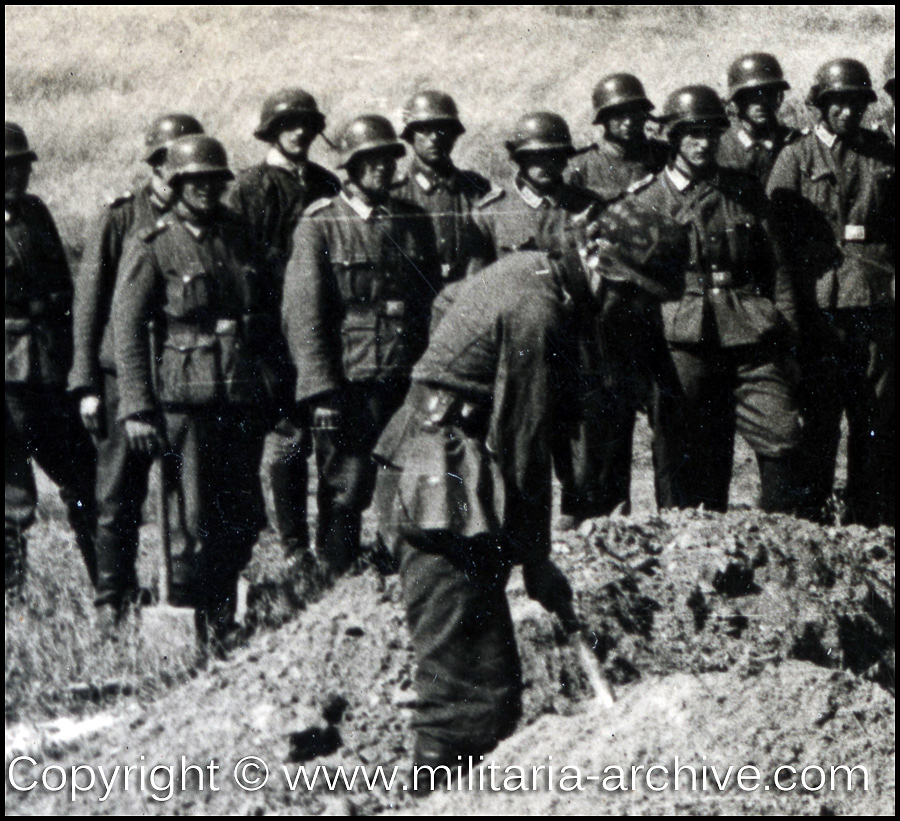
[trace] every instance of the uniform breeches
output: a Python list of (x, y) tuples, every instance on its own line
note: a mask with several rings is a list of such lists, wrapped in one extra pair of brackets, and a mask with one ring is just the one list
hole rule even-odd
[(138, 591), (136, 567), (143, 502), (146, 498), (151, 460), (148, 456), (129, 448), (122, 424), (117, 422), (119, 401), (117, 379), (113, 374), (105, 374), (103, 393), (105, 430), (97, 442), (97, 474), (96, 495), (98, 510), (97, 547), (98, 577), (96, 603), (118, 605)]
[[(199, 608), (216, 606), (218, 599), (232, 597), (239, 573), (249, 561), (253, 547), (264, 520), (264, 508), (259, 473), (265, 430), (264, 423), (249, 410), (231, 407), (214, 406), (165, 412), (166, 440), (164, 466), (173, 557), (172, 588), (184, 590), (190, 602)], [(181, 537), (183, 544), (174, 543)]]
[(295, 428), (289, 431), (281, 429), (271, 432), (266, 438), (263, 460), (263, 470), (268, 476), (271, 486), (275, 526), (284, 545), (292, 550), (308, 548), (307, 502), (309, 470), (308, 463), (310, 452), (310, 435), (308, 430)]
[(464, 538), (445, 532), (404, 538), (400, 546), (400, 569), (404, 604), (417, 662), (415, 683), (418, 699), (414, 722), (419, 746), (436, 746), (455, 751), (460, 755), (477, 755), (493, 748), (497, 742), (511, 733), (521, 713), (521, 670), (511, 617), (505, 593), (510, 568), (497, 562), (497, 543), (489, 538)]
[(94, 539), (97, 518), (94, 491), (96, 468), (94, 447), (80, 420), (72, 399), (60, 389), (6, 385), (6, 493), (5, 524), (7, 551), (24, 551), (23, 533), (34, 522), (37, 503), (37, 491), (31, 462), (32, 458), (59, 488), (60, 497), (66, 508), (68, 521), (73, 530), (92, 583), (96, 581), (96, 562)]
[(356, 383), (344, 387), (337, 401), (341, 414), (340, 422), (334, 430), (315, 429), (314, 435), (319, 481), (317, 500), (318, 506), (317, 546), (321, 556), (335, 573), (344, 572), (358, 555), (362, 513), (371, 502), (375, 484), (376, 470), (372, 453), (382, 432), (393, 414), (402, 403), (407, 389), (406, 382)]
[(846, 412), (848, 427), (848, 452), (846, 500), (850, 520), (871, 526), (894, 523), (895, 483), (894, 453), (895, 431), (895, 317), (892, 309), (861, 309), (840, 311), (823, 317), (826, 323), (818, 334), (811, 334), (803, 353), (803, 376), (800, 396), (804, 427), (801, 442), (801, 464), (811, 510), (821, 509), (831, 494), (834, 481), (842, 415)]
[(593, 379), (578, 380), (583, 387), (573, 403), (579, 415), (579, 421), (574, 425), (569, 464), (571, 477), (568, 481), (561, 475), (562, 488), (561, 509), (563, 513), (585, 518), (608, 515), (621, 505), (627, 511), (630, 506), (630, 494), (633, 435), (638, 410), (648, 408), (653, 385), (671, 381), (671, 369), (656, 305), (635, 304), (625, 310), (612, 312), (602, 318), (598, 335), (599, 366)]
[[(781, 497), (765, 505), (770, 509), (790, 508), (791, 482), (785, 470), (770, 470), (768, 465), (790, 459), (799, 437), (799, 422), (793, 384), (784, 363), (769, 347), (761, 345), (731, 348), (708, 345), (688, 347), (670, 347), (670, 355), (676, 379), (672, 386), (661, 386), (655, 399), (654, 448), (658, 503), (660, 507), (694, 507), (703, 505), (712, 510), (727, 510), (733, 459), (734, 435), (740, 433), (767, 468), (761, 475), (764, 483), (762, 498)], [(782, 488), (775, 490), (764, 485), (770, 476), (777, 476)]]

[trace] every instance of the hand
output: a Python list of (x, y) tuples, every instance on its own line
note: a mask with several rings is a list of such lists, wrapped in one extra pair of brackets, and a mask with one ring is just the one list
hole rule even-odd
[(320, 406), (315, 408), (313, 415), (313, 426), (314, 430), (331, 431), (339, 430), (342, 418), (340, 410), (330, 406)]
[(566, 577), (559, 567), (548, 558), (522, 566), (526, 592), (528, 596), (539, 603), (549, 612), (559, 616), (567, 632), (575, 632), (582, 628), (573, 608), (573, 591)]
[(127, 419), (125, 423), (125, 433), (129, 448), (135, 451), (153, 456), (160, 451), (162, 443), (162, 438), (158, 428), (154, 423), (139, 419)]
[(103, 404), (101, 398), (96, 395), (89, 394), (82, 397), (79, 406), (79, 411), (83, 425), (92, 436), (99, 436), (101, 432)]

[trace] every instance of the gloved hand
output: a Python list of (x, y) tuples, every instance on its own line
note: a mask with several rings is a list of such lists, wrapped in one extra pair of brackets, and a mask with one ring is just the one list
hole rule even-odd
[(558, 616), (567, 632), (577, 632), (582, 626), (573, 608), (573, 591), (564, 573), (552, 560), (547, 558), (523, 565), (523, 573), (526, 592), (528, 596), (539, 603), (549, 612)]
[(102, 428), (102, 420), (103, 404), (100, 396), (91, 394), (85, 394), (81, 399), (79, 406), (79, 411), (83, 425), (92, 436), (100, 436)]

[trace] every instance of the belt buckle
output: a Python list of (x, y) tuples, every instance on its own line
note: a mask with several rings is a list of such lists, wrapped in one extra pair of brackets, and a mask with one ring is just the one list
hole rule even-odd
[(852, 242), (864, 242), (866, 239), (866, 229), (864, 225), (850, 224), (844, 225), (843, 237), (845, 241)]
[(449, 279), (453, 271), (453, 265), (449, 263), (441, 263), (441, 279), (445, 280)]
[(398, 300), (387, 300), (384, 304), (384, 316), (392, 318), (400, 318), (404, 316), (405, 312), (405, 302)]
[(730, 271), (716, 270), (712, 270), (712, 287), (715, 289), (725, 288), (730, 287), (732, 280), (732, 276)]
[(237, 321), (233, 319), (217, 319), (215, 326), (215, 332), (218, 334), (225, 334), (234, 333), (237, 328)]

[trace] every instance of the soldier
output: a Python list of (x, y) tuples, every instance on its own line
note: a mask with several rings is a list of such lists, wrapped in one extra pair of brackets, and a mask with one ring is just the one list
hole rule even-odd
[(431, 303), (441, 285), (433, 235), (426, 235), (422, 227), (430, 223), (420, 208), (389, 196), (398, 160), (406, 151), (388, 120), (378, 115), (363, 115), (350, 122), (340, 140), (342, 167), (348, 177), (339, 196), (312, 204), (295, 232), (293, 253), (286, 272), (283, 319), (292, 356), (298, 371), (296, 399), (302, 410), (311, 408), (319, 478), (317, 547), (320, 557), (335, 576), (347, 570), (359, 554), (361, 515), (370, 502), (375, 476), (371, 453), (381, 431), (406, 394), (411, 367), (426, 345)]
[(271, 146), (264, 162), (240, 172), (228, 198), (249, 225), (252, 246), (260, 257), (259, 268), (267, 289), (268, 304), (265, 310), (270, 322), (271, 345), (278, 349), (278, 384), (272, 386), (274, 432), (267, 438), (263, 467), (270, 477), (276, 526), (287, 555), (305, 556), (309, 547), (307, 516), (308, 461), (311, 445), (307, 420), (292, 419), (293, 393), (296, 376), (281, 329), (281, 309), (285, 270), (291, 251), (292, 237), (305, 208), (314, 201), (336, 195), (340, 189), (339, 178), (307, 157), (316, 137), (323, 133), (326, 121), (313, 96), (301, 89), (284, 89), (270, 96), (264, 103), (255, 136)]
[[(521, 116), (505, 145), (519, 172), (509, 192), (499, 188), (476, 203), (473, 219), (482, 239), (483, 257), (472, 261), (474, 270), (509, 253), (521, 250), (561, 250), (567, 246), (572, 247), (580, 230), (596, 217), (604, 204), (592, 192), (566, 183), (564, 176), (569, 160), (577, 154), (567, 123), (556, 113), (536, 112)], [(601, 395), (598, 389), (599, 352), (593, 313), (578, 311), (567, 319), (569, 329), (566, 338), (572, 354), (571, 363), (575, 372), (565, 380), (567, 388), (575, 391), (570, 396), (570, 411), (565, 426), (560, 425), (556, 447), (556, 468), (563, 487), (561, 529), (570, 529), (583, 519), (602, 512), (601, 470), (595, 462), (603, 443), (597, 439), (599, 428), (596, 420), (603, 410), (598, 404)]]
[(674, 158), (654, 181), (633, 195), (640, 210), (659, 213), (661, 219), (682, 224), (688, 246), (685, 265), (674, 265), (670, 274), (683, 279), (683, 297), (662, 304), (663, 328), (677, 382), (675, 391), (660, 391), (654, 432), (658, 501), (661, 507), (705, 506), (716, 511), (727, 509), (735, 430), (739, 431), (757, 454), (761, 485), (760, 508), (769, 511), (786, 511), (795, 505), (790, 463), (799, 432), (791, 374), (791, 348), (797, 331), (793, 294), (789, 278), (776, 266), (765, 228), (766, 206), (762, 187), (743, 173), (717, 167), (716, 154), (721, 134), (729, 126), (725, 108), (715, 92), (706, 86), (689, 86), (672, 93), (665, 106), (664, 117)]
[(162, 173), (168, 145), (180, 136), (203, 133), (202, 125), (193, 117), (183, 114), (167, 114), (156, 119), (147, 131), (145, 160), (151, 169), (147, 181), (135, 192), (126, 192), (105, 208), (88, 239), (76, 281), (73, 308), (74, 356), (68, 389), (79, 398), (81, 419), (97, 446), (97, 477), (96, 494), (98, 517), (96, 542), (98, 577), (95, 601), (102, 631), (114, 628), (141, 596), (136, 570), (142, 505), (146, 497), (150, 457), (130, 449), (118, 421), (119, 393), (111, 312), (114, 290), (126, 241), (133, 232), (150, 230), (168, 209), (172, 192)]
[[(436, 240), (441, 267), (441, 281), (446, 286), (464, 277), (472, 259), (483, 255), (478, 233), (474, 229), (471, 214), (474, 203), (492, 191), (491, 182), (476, 171), (457, 169), (451, 158), (453, 148), (465, 129), (460, 120), (456, 104), (450, 96), (442, 92), (425, 90), (416, 94), (406, 103), (403, 113), (404, 128), (400, 135), (414, 150), (406, 181), (394, 191), (397, 197), (414, 203), (428, 213)], [(438, 313), (438, 305), (434, 305), (434, 314)]]
[(506, 147), (518, 173), (511, 191), (496, 188), (475, 203), (474, 220), (481, 237), (482, 256), (473, 267), (482, 267), (507, 253), (522, 250), (556, 250), (566, 241), (566, 231), (573, 221), (587, 223), (597, 211), (602, 202), (587, 190), (566, 184), (564, 174), (570, 159), (577, 154), (567, 123), (559, 115), (547, 112), (535, 112), (524, 116), (516, 123)]
[(602, 128), (601, 140), (572, 162), (568, 180), (574, 185), (590, 189), (606, 202), (617, 200), (627, 193), (630, 187), (661, 171), (668, 159), (668, 145), (648, 136), (646, 127), (654, 107), (638, 78), (628, 73), (615, 73), (601, 79), (593, 92), (594, 124)]
[(808, 100), (819, 110), (821, 120), (815, 128), (781, 153), (767, 184), (786, 274), (794, 277), (802, 336), (801, 359), (803, 378), (800, 396), (804, 423), (800, 463), (804, 467), (808, 514), (819, 515), (832, 493), (842, 413), (847, 414), (849, 432), (846, 501), (848, 519), (870, 525), (894, 521), (894, 253), (895, 183), (894, 146), (884, 134), (861, 128), (862, 117), (876, 97), (867, 68), (855, 59), (836, 59), (818, 69)]
[(93, 490), (95, 471), (94, 449), (78, 418), (77, 410), (65, 391), (66, 373), (71, 362), (72, 346), (71, 322), (72, 282), (63, 247), (52, 217), (41, 199), (27, 192), (33, 162), (37, 160), (21, 125), (5, 122), (5, 221), (6, 249), (5, 347), (6, 355), (6, 589), (18, 590), (26, 577), (26, 531), (34, 522), (38, 495), (31, 460), (35, 461), (57, 485), (92, 584), (96, 582), (94, 539), (96, 512)]
[(550, 560), (551, 442), (560, 395), (557, 389), (566, 316), (575, 299), (592, 297), (577, 254), (561, 258), (534, 251), (511, 254), (459, 284), (457, 298), (433, 333), (427, 350), (414, 369), (409, 395), (380, 440), (375, 454), (381, 464), (377, 493), (381, 534), (399, 561), (404, 603), (417, 662), (414, 761), (419, 765), (456, 767), (459, 757), (483, 755), (513, 731), (520, 714), (521, 671), (505, 589), (512, 565), (522, 564), (527, 593), (558, 613), (552, 602), (572, 597), (567, 582)]
[(177, 511), (188, 540), (182, 552), (173, 557), (172, 588), (179, 602), (195, 607), (199, 638), (217, 652), (231, 640), (238, 574), (248, 561), (264, 515), (258, 467), (266, 428), (260, 414), (263, 401), (262, 369), (269, 339), (254, 339), (254, 316), (262, 302), (258, 278), (248, 264), (250, 252), (243, 247), (244, 227), (220, 205), (230, 173), (223, 145), (208, 136), (190, 135), (169, 144), (164, 168), (165, 180), (172, 189), (171, 208), (151, 230), (134, 233), (127, 244), (113, 306), (120, 393), (119, 417), (130, 447), (145, 454), (163, 453), (164, 490), (176, 497), (169, 510)]
[(752, 175), (764, 185), (778, 155), (786, 145), (790, 145), (800, 137), (800, 132), (781, 123), (778, 118), (778, 112), (783, 102), (784, 94), (790, 87), (776, 58), (768, 53), (751, 53), (738, 58), (731, 66), (728, 73), (728, 90), (732, 121), (731, 127), (722, 137), (719, 148), (718, 161), (720, 166), (740, 170)]
[[(582, 515), (607, 515), (617, 509), (624, 513), (630, 509), (630, 486), (634, 428), (638, 411), (649, 407), (651, 386), (657, 382), (661, 352), (658, 309), (655, 298), (646, 298), (641, 291), (617, 284), (608, 284), (601, 297), (602, 305), (599, 320), (599, 354), (601, 374), (596, 393), (592, 424), (592, 448), (594, 452), (588, 496), (592, 500), (590, 508), (582, 510)], [(593, 92), (594, 124), (601, 127), (600, 142), (573, 161), (569, 177), (571, 183), (589, 188), (609, 204), (619, 201), (631, 191), (645, 184), (665, 166), (669, 152), (668, 144), (648, 137), (647, 125), (654, 107), (638, 77), (625, 73), (615, 73), (601, 79)]]

